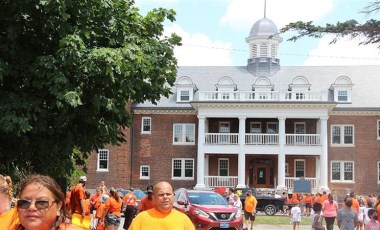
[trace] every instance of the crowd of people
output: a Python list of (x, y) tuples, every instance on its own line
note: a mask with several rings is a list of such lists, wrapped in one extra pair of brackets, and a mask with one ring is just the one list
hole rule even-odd
[(142, 199), (138, 208), (135, 196), (132, 189), (122, 199), (117, 190), (113, 188), (107, 189), (103, 181), (100, 184), (96, 189), (96, 193), (92, 196), (86, 191), (85, 186), (87, 179), (85, 176), (80, 177), (79, 183), (74, 186), (69, 186), (65, 195), (55, 180), (49, 176), (35, 174), (27, 176), (23, 181), (18, 189), (18, 195), (14, 199), (12, 180), (8, 177), (0, 175), (0, 230), (55, 230), (100, 229), (115, 230), (119, 228), (121, 215), (124, 205), (125, 207), (124, 215), (126, 220), (122, 228), (132, 230), (149, 230), (153, 229), (162, 230), (170, 229), (174, 225), (176, 229), (187, 230), (196, 230), (191, 221), (185, 214), (173, 209), (174, 193), (172, 186), (168, 182), (162, 181), (152, 185), (148, 186), (147, 191), (148, 195)]
[[(64, 194), (57, 182), (49, 176), (41, 175), (30, 175), (25, 178), (18, 188), (18, 194), (15, 198), (11, 177), (0, 175), (0, 230), (72, 230), (79, 229), (104, 230), (102, 229), (113, 230), (119, 229), (122, 209), (124, 212), (125, 220), (122, 228), (131, 230), (170, 229), (173, 225), (178, 229), (194, 230), (195, 228), (191, 221), (185, 214), (173, 209), (174, 197), (174, 192), (172, 187), (168, 182), (162, 181), (147, 187), (147, 196), (138, 204), (132, 188), (122, 198), (116, 189), (106, 187), (104, 181), (101, 181), (94, 195), (90, 196), (85, 187), (87, 180), (85, 176), (80, 177), (79, 183), (74, 186), (70, 186)], [(291, 207), (283, 213), (290, 214), (293, 230), (300, 229), (301, 216), (311, 216), (312, 220), (311, 230), (332, 230), (336, 221), (339, 228), (345, 230), (380, 230), (380, 195), (376, 198), (371, 195), (365, 197), (357, 196), (353, 191), (344, 200), (341, 209), (332, 194), (321, 193), (315, 196), (308, 194), (286, 194), (287, 198), (285, 203)], [(244, 211), (239, 195), (231, 188), (228, 193), (228, 204), (235, 205), (245, 218), (243, 229), (253, 229), (256, 213), (257, 201), (251, 190), (247, 190), (247, 196), (244, 202)]]
[(285, 199), (285, 203), (283, 213), (291, 216), (291, 221), (293, 224), (293, 230), (300, 229), (299, 225), (302, 216), (312, 216), (312, 229), (314, 230), (322, 229), (333, 230), (335, 221), (340, 229), (357, 230), (380, 230), (380, 219), (377, 214), (380, 210), (380, 194), (377, 198), (371, 194), (367, 195), (366, 197), (358, 196), (353, 192), (352, 192), (345, 197), (342, 203), (342, 208), (340, 208), (332, 193), (322, 192), (315, 195), (311, 194), (288, 194), (284, 193)]

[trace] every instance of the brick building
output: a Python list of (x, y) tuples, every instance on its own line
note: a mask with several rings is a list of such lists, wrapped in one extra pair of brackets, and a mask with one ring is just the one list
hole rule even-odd
[(130, 186), (143, 188), (160, 180), (167, 180), (175, 187), (194, 187), (199, 188), (212, 187), (249, 186), (280, 189), (293, 188), (294, 181), (303, 178), (310, 180), (313, 191), (324, 188), (343, 195), (352, 190), (363, 194), (379, 192), (380, 174), (380, 66), (313, 66), (281, 67), (278, 55), (278, 48), (283, 39), (278, 36), (277, 27), (270, 19), (264, 18), (255, 23), (246, 39), (250, 52), (246, 66), (179, 67), (176, 82), (172, 89), (173, 94), (168, 98), (163, 98), (155, 105), (148, 103), (134, 104), (129, 108), (133, 116), (133, 124), (127, 132), (128, 142), (120, 146), (100, 150), (89, 159), (89, 187), (94, 186), (101, 180), (106, 180), (108, 185), (116, 187), (126, 187)]

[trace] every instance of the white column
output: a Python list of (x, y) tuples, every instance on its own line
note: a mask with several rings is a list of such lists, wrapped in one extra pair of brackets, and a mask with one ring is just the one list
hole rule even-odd
[(205, 117), (203, 116), (198, 116), (198, 144), (197, 163), (197, 183), (195, 187), (196, 188), (205, 188), (204, 178), (205, 174), (204, 172), (205, 168), (205, 156), (203, 148), (204, 144), (205, 136)]
[(246, 117), (239, 117), (239, 144), (238, 163), (238, 185), (235, 187), (241, 188), (245, 188), (246, 186), (244, 182), (245, 182), (245, 125)]
[(285, 121), (286, 117), (278, 117), (279, 123), (279, 145), (278, 164), (278, 182), (277, 189), (280, 190), (286, 189), (285, 182), (285, 157), (285, 150), (284, 150), (286, 138), (285, 140)]
[(323, 189), (328, 190), (328, 149), (327, 130), (327, 124), (328, 116), (324, 116), (326, 117), (320, 117), (321, 124), (320, 125), (320, 139), (322, 147), (322, 151), (320, 157), (320, 187), (323, 187)]

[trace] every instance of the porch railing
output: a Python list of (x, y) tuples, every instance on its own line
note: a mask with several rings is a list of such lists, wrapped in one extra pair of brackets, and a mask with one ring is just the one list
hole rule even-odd
[(238, 136), (240, 134), (236, 133), (208, 133), (206, 134), (205, 135), (205, 143), (210, 144), (237, 144), (239, 143)]
[(286, 134), (286, 145), (298, 145), (313, 146), (320, 145), (320, 134)]
[(328, 101), (328, 91), (326, 90), (324, 91), (298, 91), (300, 92), (294, 91), (199, 91), (199, 101), (294, 101), (298, 101), (302, 102), (307, 101)]
[(208, 187), (214, 188), (217, 187), (235, 187), (238, 183), (238, 177), (236, 176), (205, 176), (204, 179), (205, 186)]
[[(294, 189), (294, 181), (301, 179), (298, 177), (286, 177), (285, 180), (285, 186), (289, 189), (293, 191)], [(303, 178), (306, 180), (310, 180), (311, 186), (311, 191), (312, 193), (316, 193), (318, 188), (318, 184), (319, 182), (317, 178), (305, 177)]]
[[(209, 188), (224, 187), (236, 187), (238, 184), (238, 177), (236, 176), (204, 176), (204, 180), (205, 186)], [(285, 185), (289, 190), (293, 191), (294, 189), (294, 181), (301, 179), (298, 177), (286, 177), (285, 180)], [(311, 191), (312, 193), (316, 193), (319, 185), (318, 186), (319, 181), (317, 178), (307, 177), (303, 178), (306, 180), (310, 180), (311, 186)]]
[[(293, 146), (316, 146), (320, 145), (320, 134), (286, 134), (286, 145)], [(231, 145), (235, 145), (239, 144), (239, 133), (205, 133), (205, 144), (222, 145), (228, 144)], [(245, 144), (250, 145), (279, 145), (279, 134), (245, 134)]]
[(279, 135), (277, 134), (246, 134), (245, 137), (245, 143), (249, 145), (277, 145), (278, 143)]

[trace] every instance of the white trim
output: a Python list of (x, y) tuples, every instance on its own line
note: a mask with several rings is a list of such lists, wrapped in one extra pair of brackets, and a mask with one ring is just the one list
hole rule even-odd
[(377, 140), (380, 140), (380, 120), (377, 120)]
[(285, 175), (288, 176), (289, 176), (289, 163), (285, 163)]
[[(330, 143), (331, 147), (355, 147), (355, 126), (351, 124), (331, 124), (330, 131)], [(344, 141), (345, 134), (344, 133), (344, 128), (347, 127), (352, 127), (352, 143), (349, 143), (345, 144)], [(340, 139), (340, 143), (333, 143), (333, 128), (335, 127), (340, 127), (340, 133), (339, 135)]]
[[(174, 180), (194, 180), (194, 168), (195, 170), (194, 159), (192, 158), (173, 158), (172, 161), (172, 172), (171, 179)], [(179, 177), (175, 177), (174, 174), (174, 161), (180, 161), (181, 163), (180, 167), (181, 171), (181, 176)], [(190, 161), (188, 160), (192, 161), (192, 176), (190, 177), (185, 177), (186, 161)]]
[[(108, 172), (109, 170), (110, 157), (109, 153), (109, 149), (98, 149), (97, 156), (97, 170), (95, 171), (100, 172)], [(100, 168), (100, 163), (101, 159), (102, 161), (106, 161), (107, 166), (105, 167), (107, 168)], [(99, 158), (99, 154), (102, 154), (103, 158), (104, 157), (106, 158), (100, 159)], [(103, 155), (104, 154), (106, 155)]]
[[(350, 183), (351, 182), (355, 182), (355, 162), (353, 161), (331, 161), (330, 168), (331, 175), (330, 176), (331, 183), (342, 182), (346, 182)], [(344, 163), (352, 163), (352, 180), (344, 180), (344, 173), (345, 175), (344, 167)], [(340, 165), (340, 172), (339, 170), (340, 176), (340, 180), (333, 180), (333, 171), (332, 167), (333, 163), (339, 163)]]
[[(294, 134), (306, 134), (307, 133), (306, 130), (306, 122), (294, 122)], [(304, 132), (303, 133), (299, 133), (295, 132), (297, 131), (296, 127), (297, 129), (297, 125), (303, 125), (304, 129)]]
[[(151, 117), (142, 117), (141, 124), (141, 134), (151, 134), (152, 126), (152, 122)], [(144, 120), (149, 120), (149, 131), (144, 131)]]
[(377, 161), (377, 183), (380, 184), (380, 161)]
[(294, 177), (300, 177), (296, 175), (297, 170), (296, 165), (297, 167), (297, 162), (303, 162), (303, 177), (307, 176), (306, 175), (306, 160), (304, 159), (294, 159)]
[[(150, 179), (150, 166), (148, 165), (140, 165), (140, 178), (141, 180), (145, 180)], [(148, 176), (144, 176), (142, 175), (143, 171), (143, 168), (147, 168), (147, 170)]]
[[(175, 145), (195, 145), (195, 132), (196, 132), (195, 128), (195, 124), (193, 123), (174, 123), (173, 125), (173, 129), (172, 144)], [(193, 132), (193, 141), (191, 142), (192, 141), (187, 142), (186, 139), (186, 129), (188, 126), (192, 126)], [(181, 133), (178, 133), (178, 135), (180, 135), (182, 139), (182, 141), (175, 141), (176, 135), (175, 137), (176, 133), (175, 130), (176, 126), (181, 126)]]
[(261, 127), (259, 127), (260, 131), (257, 133), (260, 134), (262, 133), (262, 126), (261, 122), (250, 122), (250, 128), (249, 132), (251, 133), (255, 133), (253, 132), (252, 131), (252, 126), (256, 124), (257, 124)]
[(218, 176), (222, 176), (220, 174), (221, 165), (221, 161), (227, 161), (227, 175), (225, 176), (229, 176), (229, 168), (230, 164), (229, 162), (229, 158), (218, 158)]

